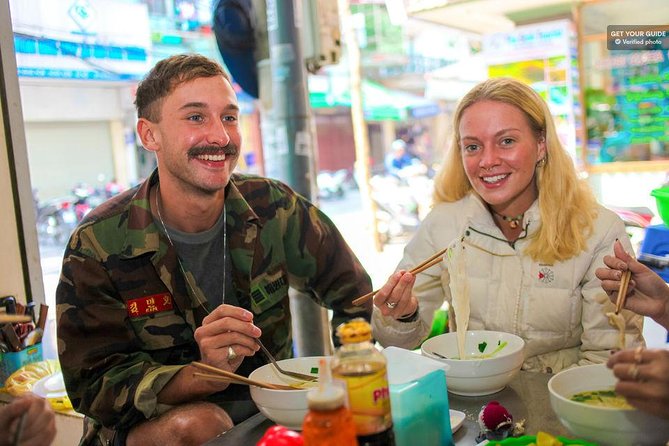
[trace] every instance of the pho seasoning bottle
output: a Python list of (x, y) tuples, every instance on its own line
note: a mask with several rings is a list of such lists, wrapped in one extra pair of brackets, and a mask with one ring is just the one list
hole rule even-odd
[(386, 359), (380, 351), (376, 349), (372, 342), (370, 323), (359, 317), (337, 327), (337, 335), (342, 345), (336, 352), (332, 361), (331, 366), (334, 379), (345, 383), (347, 389), (348, 403), (354, 419), (359, 446), (395, 445), (395, 441), (392, 422)]
[(303, 421), (302, 431), (304, 446), (358, 446), (355, 427), (351, 413), (346, 406), (346, 391), (341, 387), (333, 384), (330, 371), (325, 359), (323, 357), (319, 362), (319, 387), (311, 390), (307, 393), (307, 400), (309, 411)]

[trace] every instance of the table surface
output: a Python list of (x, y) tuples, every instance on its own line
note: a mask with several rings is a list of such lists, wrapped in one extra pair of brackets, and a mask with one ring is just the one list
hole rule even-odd
[[(534, 435), (540, 430), (556, 435), (571, 435), (561, 424), (551, 408), (547, 383), (553, 375), (547, 374), (521, 371), (506, 388), (495, 394), (478, 397), (468, 397), (460, 396), (449, 393), (449, 405), (451, 409), (462, 411), (467, 415), (462, 427), (452, 436), (456, 445), (475, 445), (479, 429), (477, 422), (478, 413), (485, 404), (491, 401), (498, 401), (514, 416), (514, 422), (525, 420), (526, 435)], [(256, 414), (205, 445), (210, 446), (254, 446), (268, 428), (275, 424), (260, 414)]]

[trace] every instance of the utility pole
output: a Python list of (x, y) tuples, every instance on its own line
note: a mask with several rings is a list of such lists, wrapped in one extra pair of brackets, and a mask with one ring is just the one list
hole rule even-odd
[[(270, 63), (272, 102), (270, 115), (263, 128), (263, 142), (265, 154), (265, 171), (268, 176), (285, 182), (300, 194), (313, 201), (315, 189), (316, 151), (315, 129), (308, 101), (306, 70), (300, 36), (304, 29), (302, 9), (302, 0), (267, 0), (266, 7)], [(297, 356), (317, 356), (331, 353), (330, 331), (327, 311), (304, 294), (290, 289), (294, 342)]]
[(356, 153), (356, 170), (359, 188), (365, 213), (365, 220), (371, 229), (374, 245), (377, 252), (383, 252), (383, 247), (377, 227), (376, 212), (376, 206), (371, 197), (369, 182), (370, 176), (369, 156), (370, 152), (368, 132), (364, 114), (361, 90), (361, 58), (353, 24), (348, 0), (338, 0), (343, 42), (347, 56), (350, 78), (351, 113)]

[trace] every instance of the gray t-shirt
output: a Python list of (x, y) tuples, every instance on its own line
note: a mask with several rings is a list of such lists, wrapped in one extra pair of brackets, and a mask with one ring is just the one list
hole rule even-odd
[[(182, 263), (185, 268), (193, 273), (197, 286), (202, 290), (208, 301), (210, 311), (223, 303), (237, 306), (238, 302), (232, 289), (232, 278), (231, 274), (232, 266), (228, 249), (226, 245), (226, 234), (223, 212), (215, 224), (209, 229), (202, 232), (194, 233), (183, 232), (168, 226), (166, 228)], [(222, 290), (225, 280), (225, 292)], [(161, 226), (160, 222), (156, 223)]]

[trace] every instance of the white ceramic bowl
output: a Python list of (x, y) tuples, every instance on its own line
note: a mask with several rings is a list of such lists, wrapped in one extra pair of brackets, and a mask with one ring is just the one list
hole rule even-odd
[(421, 354), (448, 364), (450, 368), (447, 372), (447, 390), (454, 394), (468, 396), (478, 396), (492, 394), (502, 390), (518, 373), (524, 360), (524, 340), (516, 335), (503, 332), (479, 330), (474, 330), (466, 332), (465, 352), (467, 357), (484, 354), (490, 354), (503, 342), (507, 342), (506, 346), (488, 358), (482, 359), (444, 359), (459, 357), (456, 332), (439, 335), (429, 339), (421, 345)]
[(603, 364), (597, 364), (572, 368), (559, 372), (549, 380), (548, 384), (551, 406), (563, 425), (578, 437), (604, 445), (664, 445), (669, 439), (669, 421), (645, 413), (636, 409), (621, 409), (591, 406), (584, 403), (576, 402), (569, 399), (572, 395), (580, 392), (609, 389), (614, 387), (616, 379), (611, 370)]
[[(258, 409), (268, 418), (278, 424), (296, 430), (301, 430), (303, 421), (308, 409), (306, 395), (309, 389), (281, 390), (273, 390), (250, 386), (250, 394)], [(267, 364), (253, 371), (248, 378), (276, 384), (295, 384), (299, 381), (278, 373), (272, 364)], [(310, 374), (313, 368), (319, 368), (319, 359), (324, 357), (301, 357), (277, 361), (282, 369), (301, 373)]]

